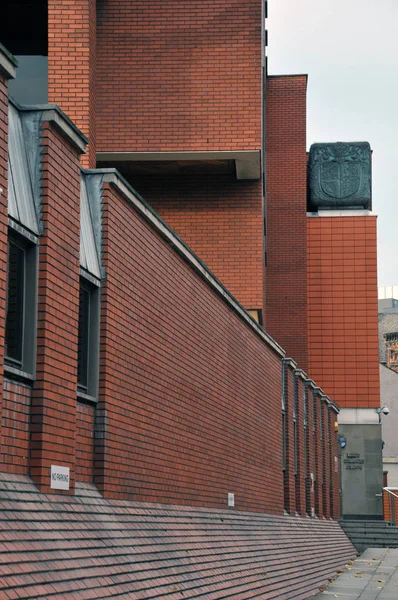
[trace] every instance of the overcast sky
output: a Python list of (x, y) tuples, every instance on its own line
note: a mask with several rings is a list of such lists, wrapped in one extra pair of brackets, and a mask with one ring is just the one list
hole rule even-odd
[(307, 146), (316, 141), (369, 141), (373, 151), (373, 210), (378, 216), (378, 247), (379, 285), (398, 285), (398, 0), (268, 0), (268, 60), (269, 74), (308, 73), (307, 118)]

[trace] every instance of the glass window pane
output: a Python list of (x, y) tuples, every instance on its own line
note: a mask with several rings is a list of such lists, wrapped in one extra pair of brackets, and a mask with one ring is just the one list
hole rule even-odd
[(90, 291), (82, 284), (80, 288), (79, 309), (79, 319), (78, 342), (78, 386), (84, 390), (88, 390), (88, 372), (89, 350), (90, 313)]
[(25, 249), (10, 240), (9, 244), (8, 263), (7, 286), (7, 308), (6, 323), (5, 346), (5, 357), (10, 362), (22, 365), (23, 349), (23, 332), (24, 310), (24, 293), (25, 271)]

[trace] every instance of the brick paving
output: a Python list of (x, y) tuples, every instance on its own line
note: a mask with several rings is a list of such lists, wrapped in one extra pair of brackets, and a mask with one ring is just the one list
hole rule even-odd
[(80, 600), (112, 598), (186, 600), (197, 598), (209, 600), (234, 599), (301, 600), (317, 590), (357, 553), (336, 521), (267, 515), (225, 509), (221, 510), (112, 500), (105, 500), (92, 484), (77, 484), (76, 496), (61, 496), (41, 494), (28, 477), (0, 473), (0, 600), (27, 599), (56, 600)]
[(398, 600), (398, 549), (378, 548), (370, 548), (351, 563), (347, 564), (341, 575), (323, 592), (309, 598), (307, 600)]

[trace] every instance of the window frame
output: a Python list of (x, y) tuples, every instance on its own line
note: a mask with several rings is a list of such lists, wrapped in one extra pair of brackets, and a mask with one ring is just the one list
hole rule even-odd
[(6, 301), (5, 326), (5, 340), (6, 340), (9, 287), (8, 275), (9, 271), (9, 261), (10, 243), (22, 248), (24, 253), (23, 305), (22, 310), (22, 355), (20, 362), (6, 355), (6, 343), (4, 349), (4, 370), (6, 375), (33, 381), (35, 377), (36, 365), (37, 312), (38, 300), (37, 296), (38, 276), (38, 250), (39, 238), (14, 221), (10, 218), (8, 219), (7, 260)]
[[(77, 395), (78, 399), (88, 402), (96, 403), (98, 399), (99, 375), (99, 355), (100, 333), (100, 281), (82, 268), (80, 268), (79, 299), (78, 336), (77, 377)], [(82, 288), (89, 293), (89, 309), (88, 324), (87, 347), (87, 385), (82, 385), (79, 381), (79, 352), (80, 330), (80, 296)]]

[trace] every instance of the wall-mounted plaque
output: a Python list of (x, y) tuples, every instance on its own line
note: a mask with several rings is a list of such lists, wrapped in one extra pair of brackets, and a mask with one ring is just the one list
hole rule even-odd
[(342, 210), (347, 209), (371, 209), (371, 150), (368, 142), (356, 142), (348, 143), (339, 142), (335, 143), (316, 143), (311, 146), (309, 158), (309, 207), (312, 211), (332, 209)]

